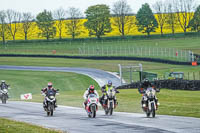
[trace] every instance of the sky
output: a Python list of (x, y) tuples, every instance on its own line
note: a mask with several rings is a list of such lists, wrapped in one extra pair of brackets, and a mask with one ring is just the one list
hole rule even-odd
[[(11, 9), (21, 12), (30, 12), (35, 15), (44, 10), (45, 9), (53, 11), (61, 7), (65, 9), (72, 7), (78, 8), (81, 10), (82, 14), (89, 6), (99, 4), (106, 4), (112, 7), (113, 3), (119, 0), (0, 0), (0, 10), (4, 10)], [(155, 3), (156, 0), (127, 0), (128, 3), (131, 7), (133, 11), (133, 13), (136, 13), (139, 8), (140, 8), (142, 4), (147, 3), (151, 4)]]
[[(61, 7), (67, 10), (70, 7), (72, 7), (79, 8), (83, 14), (84, 12), (89, 6), (99, 4), (106, 4), (112, 7), (113, 3), (119, 0), (0, 0), (0, 10), (3, 10), (12, 9), (16, 11), (23, 12), (30, 12), (34, 15), (36, 15), (40, 12), (41, 12), (45, 9), (52, 11), (53, 11)], [(131, 7), (133, 12), (133, 13), (137, 13), (142, 4), (147, 3), (151, 4), (150, 5), (154, 4), (157, 0), (126, 0)], [(198, 0), (197, 1), (200, 5), (200, 0)]]

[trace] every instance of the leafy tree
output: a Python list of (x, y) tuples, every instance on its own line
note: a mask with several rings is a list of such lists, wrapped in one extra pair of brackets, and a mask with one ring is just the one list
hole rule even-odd
[(99, 4), (101, 5), (96, 5), (88, 7), (88, 8), (85, 12), (87, 21), (84, 23), (85, 27), (89, 30), (89, 35), (92, 36), (90, 35), (95, 35), (99, 40), (100, 38), (100, 37), (106, 33), (107, 33), (111, 32), (112, 28), (111, 30), (110, 15), (110, 11), (108, 6), (103, 4)]
[(41, 31), (39, 34), (39, 36), (45, 37), (48, 41), (51, 37), (52, 39), (56, 34), (56, 27), (54, 25), (55, 22), (53, 20), (52, 13), (45, 10), (44, 11), (38, 14), (36, 18), (36, 22), (38, 27)]
[(70, 8), (69, 8), (68, 12), (67, 12), (69, 16), (69, 20), (67, 20), (66, 25), (67, 30), (67, 34), (71, 36), (73, 40), (74, 38), (75, 40), (75, 37), (80, 35), (80, 34), (84, 32), (82, 29), (83, 25), (82, 21), (81, 20), (82, 15), (80, 11), (79, 10), (79, 9), (72, 7)]
[(189, 23), (189, 28), (190, 26), (192, 30), (195, 31), (200, 32), (200, 5), (199, 5), (196, 10), (193, 17)]
[(137, 22), (136, 23), (138, 27), (138, 31), (143, 33), (147, 33), (148, 37), (149, 36), (151, 32), (155, 32), (155, 30), (158, 26), (157, 20), (156, 20), (150, 7), (147, 3), (143, 4), (142, 6), (137, 13), (136, 18)]

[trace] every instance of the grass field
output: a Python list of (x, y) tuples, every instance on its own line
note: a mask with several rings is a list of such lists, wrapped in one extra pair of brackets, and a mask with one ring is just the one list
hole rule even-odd
[[(97, 86), (96, 82), (88, 77), (82, 75), (70, 73), (54, 72), (49, 73), (47, 72), (20, 71), (7, 70), (0, 70), (1, 76), (0, 74), (0, 79), (4, 79), (11, 85), (11, 89), (9, 91), (11, 98), (10, 100), (19, 100), (19, 95), (25, 93), (32, 93), (33, 97), (32, 102), (42, 102), (43, 97), (40, 93), (40, 89), (46, 86), (47, 81), (51, 81), (54, 83), (54, 87), (60, 89), (60, 95), (57, 96), (58, 104), (71, 106), (82, 107), (83, 100), (82, 96), (86, 88), (91, 84), (95, 84)], [(200, 117), (199, 99), (200, 91), (178, 91), (168, 90), (162, 89), (158, 96), (161, 105), (158, 111), (158, 114), (173, 115)], [(141, 96), (137, 90), (132, 89), (128, 90), (120, 90), (120, 92), (117, 96), (119, 105), (116, 111), (129, 112), (135, 112), (142, 113), (140, 105)], [(97, 88), (100, 95), (101, 95), (99, 88)]]
[[(200, 79), (199, 75), (200, 67), (200, 66), (192, 66), (172, 65), (159, 63), (147, 62), (135, 61), (115, 60), (97, 60), (69, 59), (64, 59), (44, 58), (22, 58), (18, 57), (14, 58), (15, 57), (0, 57), (0, 65), (10, 65), (29, 66), (47, 66), (66, 67), (77, 67), (94, 68), (101, 69), (107, 71), (115, 72), (119, 72), (118, 64), (127, 65), (138, 65), (140, 62), (143, 66), (143, 71), (152, 72), (157, 73), (160, 78), (167, 72), (176, 71), (185, 73), (185, 78), (188, 78), (188, 72), (195, 72), (196, 76), (195, 75), (196, 79)], [(188, 79), (192, 79), (194, 75), (190, 74)]]
[[(0, 80), (1, 79), (7, 80), (10, 85), (11, 88), (10, 95), (12, 99), (18, 99), (20, 98), (20, 94), (30, 93), (30, 91), (33, 95), (40, 94), (41, 89), (45, 87), (46, 87), (48, 82), (52, 82), (54, 85), (54, 87), (60, 90), (61, 94), (64, 92), (72, 90), (85, 90), (90, 84), (94, 84), (98, 89), (98, 84), (93, 80), (90, 78), (86, 76), (73, 73), (50, 72), (45, 72), (25, 71), (17, 71), (11, 70), (9, 71), (5, 70), (1, 70)], [(41, 98), (42, 100), (42, 95)]]
[(59, 55), (75, 55), (79, 54), (79, 48), (84, 47), (93, 47), (91, 46), (98, 47), (105, 47), (105, 49), (108, 47), (117, 47), (122, 46), (123, 48), (127, 47), (127, 48), (135, 46), (140, 47), (161, 48), (173, 48), (185, 50), (191, 50), (195, 53), (200, 53), (200, 49), (199, 45), (200, 39), (199, 37), (185, 37), (187, 38), (183, 38), (163, 39), (150, 39), (132, 40), (112, 41), (73, 41), (75, 42), (66, 41), (58, 42), (60, 41), (54, 42), (43, 42), (23, 43), (15, 43), (11, 42), (9, 43), (5, 46), (1, 45), (0, 48), (0, 53), (4, 53), (25, 54), (52, 54), (52, 50), (56, 50), (56, 54)]
[(15, 121), (2, 118), (0, 118), (0, 132), (3, 133), (28, 133), (26, 132), (31, 133), (63, 133), (60, 131), (56, 131), (48, 129), (45, 129), (45, 128), (33, 125), (22, 122)]

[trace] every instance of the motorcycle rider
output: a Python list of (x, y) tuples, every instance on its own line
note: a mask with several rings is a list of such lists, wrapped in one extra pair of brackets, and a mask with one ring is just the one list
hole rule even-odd
[[(46, 97), (48, 90), (53, 90), (56, 94), (57, 91), (54, 87), (53, 89), (53, 84), (50, 82), (49, 82), (47, 87), (43, 88), (41, 91), (42, 94), (45, 94), (45, 99), (44, 97), (43, 106), (45, 110), (47, 106), (46, 101)], [(57, 107), (57, 103), (55, 99), (55, 104), (54, 102), (55, 105), (55, 109)]]
[[(9, 86), (10, 85), (6, 84), (5, 80), (1, 80), (0, 89), (0, 90), (7, 89), (7, 91)], [(0, 91), (0, 96), (1, 98), (2, 94)], [(7, 97), (8, 98), (9, 98), (8, 94)]]
[(2, 80), (0, 86), (1, 91), (3, 89), (8, 89), (9, 85), (7, 84), (6, 84), (5, 80)]
[[(118, 93), (120, 92), (116, 90), (117, 89), (112, 86), (112, 81), (110, 80), (108, 80), (108, 84), (104, 85), (101, 89), (102, 93), (102, 97), (100, 98), (100, 102), (102, 106), (105, 106), (106, 100), (104, 99), (107, 91), (110, 89), (110, 90), (114, 90), (117, 94)], [(114, 101), (114, 106), (115, 108), (117, 104), (117, 100), (115, 96)]]
[(96, 98), (99, 98), (99, 94), (98, 93), (95, 89), (94, 85), (90, 85), (89, 88), (88, 87), (84, 93), (83, 97), (85, 101), (84, 102), (84, 107), (86, 108), (88, 97), (90, 94), (94, 94), (98, 97)]
[[(153, 86), (147, 78), (145, 78), (142, 83), (140, 87), (139, 86), (139, 91), (142, 95), (142, 98), (141, 103), (143, 108), (147, 107), (147, 99), (146, 92), (147, 88), (151, 87), (156, 90), (155, 86)], [(158, 109), (158, 105), (159, 105), (157, 97), (155, 95), (155, 102)]]

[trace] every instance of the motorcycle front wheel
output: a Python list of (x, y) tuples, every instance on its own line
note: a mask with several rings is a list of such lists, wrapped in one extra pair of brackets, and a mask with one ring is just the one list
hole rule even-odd
[(155, 107), (153, 103), (152, 103), (151, 107), (152, 105), (151, 109), (152, 107), (152, 117), (155, 117)]
[(110, 111), (110, 115), (114, 114), (113, 113), (113, 102), (110, 102), (110, 109), (109, 109)]
[(92, 117), (95, 118), (96, 116), (96, 107), (94, 106), (92, 106), (91, 113), (92, 113)]
[(4, 94), (2, 97), (2, 103), (5, 104), (6, 104), (6, 96)]

